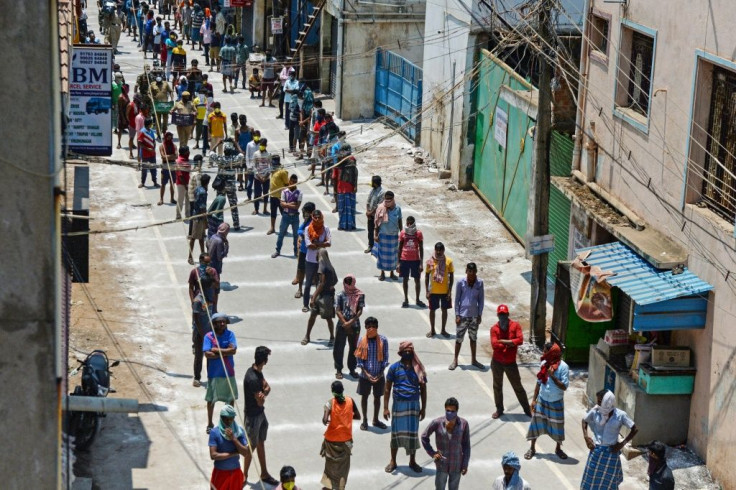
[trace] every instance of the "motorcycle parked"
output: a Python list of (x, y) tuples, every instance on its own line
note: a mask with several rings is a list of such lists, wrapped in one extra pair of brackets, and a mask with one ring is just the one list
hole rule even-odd
[[(119, 365), (119, 361), (114, 361), (111, 366), (105, 352), (101, 350), (95, 350), (88, 354), (84, 361), (80, 361), (82, 372), (81, 386), (77, 386), (71, 396), (107, 397), (108, 393), (115, 391), (110, 387), (110, 368)], [(103, 412), (71, 411), (69, 415), (69, 433), (75, 437), (75, 447), (79, 450), (85, 450), (91, 445), (98, 431), (100, 423), (100, 418), (105, 416)], [(70, 375), (76, 374), (79, 370), (78, 366)]]

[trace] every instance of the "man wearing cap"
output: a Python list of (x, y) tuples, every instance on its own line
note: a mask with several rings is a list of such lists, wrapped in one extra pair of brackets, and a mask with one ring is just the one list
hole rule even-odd
[[(155, 82), (151, 86), (152, 95), (155, 103), (159, 103), (174, 102), (174, 93), (168, 81), (164, 80), (160, 73), (155, 77)], [(158, 121), (157, 134), (160, 140), (162, 133), (167, 132), (169, 111), (163, 111), (155, 110), (157, 121)]]
[[(245, 406), (245, 426), (250, 446), (256, 449), (261, 469), (260, 480), (268, 485), (279, 485), (278, 481), (269, 474), (266, 461), (265, 446), (269, 424), (265, 414), (264, 403), (271, 390), (270, 386), (263, 376), (263, 369), (267, 363), (271, 350), (265, 346), (258, 346), (255, 351), (253, 364), (247, 371), (243, 381)], [(247, 477), (252, 457), (252, 451), (248, 451), (244, 456), (244, 466), (245, 482), (247, 482)]]
[(177, 133), (179, 141), (179, 145), (183, 146), (187, 145), (192, 133), (194, 126), (197, 110), (192, 101), (190, 91), (183, 91), (181, 100), (177, 102), (171, 110), (171, 114), (179, 114), (183, 116), (188, 116), (181, 123), (177, 124)]
[(503, 391), (503, 377), (505, 372), (515, 393), (519, 403), (527, 416), (532, 416), (526, 392), (521, 383), (518, 367), (516, 360), (518, 346), (523, 344), (523, 334), (519, 323), (509, 319), (509, 310), (506, 304), (500, 304), (497, 309), (498, 322), (492, 326), (490, 333), (493, 352), (491, 366), (493, 382), (494, 401), (497, 409), (492, 416), (494, 420), (504, 414)]
[(672, 471), (667, 463), (666, 454), (666, 447), (661, 441), (653, 441), (648, 448), (648, 458), (649, 462), (648, 466), (649, 486), (649, 490), (675, 490), (675, 481)]
[(218, 425), (210, 431), (208, 444), (210, 457), (214, 462), (210, 483), (212, 488), (219, 489), (239, 489), (243, 487), (245, 480), (239, 464), (239, 456), (249, 454), (248, 445), (243, 428), (235, 421), (236, 411), (232, 405), (225, 405), (220, 412), (220, 419)]
[(234, 371), (234, 356), (237, 350), (237, 341), (234, 333), (227, 328), (230, 319), (223, 313), (216, 313), (211, 317), (213, 331), (211, 330), (205, 335), (203, 343), (203, 351), (207, 361), (207, 389), (206, 394), (208, 423), (206, 432), (209, 434), (214, 426), (213, 421), (214, 406), (217, 401), (233, 405), (238, 396), (237, 384)]
[(457, 368), (459, 354), (466, 331), (469, 337), (471, 356), (471, 364), (479, 369), (484, 369), (483, 364), (476, 360), (477, 336), (478, 329), (482, 321), (482, 316), (484, 305), (484, 285), (482, 280), (477, 277), (477, 266), (473, 261), (466, 265), (466, 276), (458, 281), (456, 285), (455, 298), (456, 315), (455, 322), (457, 327), (456, 334), (455, 357), (448, 369), (453, 370)]
[(520, 467), (520, 460), (512, 450), (503, 455), (501, 462), (504, 474), (496, 479), (493, 484), (492, 490), (531, 490), (530, 485), (519, 475)]

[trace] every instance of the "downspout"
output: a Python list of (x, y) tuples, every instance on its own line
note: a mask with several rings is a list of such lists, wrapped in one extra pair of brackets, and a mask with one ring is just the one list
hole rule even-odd
[(576, 130), (576, 134), (574, 143), (572, 167), (575, 170), (581, 170), (582, 145), (584, 133), (585, 115), (585, 110), (587, 99), (587, 81), (589, 65), (589, 19), (589, 14), (592, 7), (592, 0), (585, 0), (584, 15), (583, 25), (584, 25), (581, 51), (580, 70), (581, 76), (579, 81), (578, 94), (578, 103), (575, 126)]
[(335, 102), (337, 116), (342, 118), (342, 102), (343, 66), (343, 55), (344, 45), (343, 41), (344, 31), (344, 16), (343, 12), (345, 7), (345, 0), (341, 0), (341, 5), (339, 11), (337, 38), (337, 48), (336, 73), (337, 81), (336, 85)]

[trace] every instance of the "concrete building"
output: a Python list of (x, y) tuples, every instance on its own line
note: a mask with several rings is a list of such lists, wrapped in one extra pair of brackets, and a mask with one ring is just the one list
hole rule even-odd
[(376, 61), (376, 48), (381, 47), (409, 60), (421, 67), (424, 45), (425, 1), (421, 0), (328, 0), (322, 13), (319, 58), (321, 92), (332, 94), (336, 101), (336, 115), (342, 119), (372, 118), (374, 114), (374, 100)]
[[(0, 55), (1, 65), (16, 68), (13, 75), (4, 76), (4, 85), (22, 110), (13, 111), (13, 122), (0, 125), (0, 139), (3, 143), (1, 163), (7, 185), (0, 198), (0, 207), (3, 211), (0, 229), (5, 256), (0, 271), (5, 283), (0, 290), (0, 358), (2, 362), (2, 415), (4, 426), (10, 430), (22, 430), (23, 449), (12, 443), (3, 445), (0, 467), (3, 489), (24, 489), (31, 485), (37, 488), (60, 488), (61, 461), (60, 402), (67, 370), (60, 343), (60, 310), (61, 284), (59, 207), (62, 200), (59, 184), (61, 142), (58, 9), (55, 2), (35, 2), (26, 4), (15, 28), (0, 30), (0, 42), (7, 46), (27, 45), (27, 32), (42, 19), (43, 28), (34, 28), (34, 56), (17, 49), (4, 50)], [(16, 2), (2, 0), (0, 6), (5, 12), (18, 7)], [(65, 1), (64, 10), (68, 12), (69, 6)]]
[[(733, 2), (725, 0), (707, 2), (669, 1), (664, 9), (661, 3), (633, 0), (619, 4), (598, 0), (586, 1), (585, 41), (580, 66), (582, 77), (577, 125), (579, 129), (573, 161), (574, 180), (558, 180), (557, 185), (573, 200), (574, 216), (571, 222), (570, 250), (615, 241), (624, 243), (659, 271), (674, 269), (673, 278), (684, 269), (713, 286), (703, 307), (701, 328), (672, 330), (672, 345), (691, 347), (697, 373), (689, 411), (687, 443), (701, 456), (725, 488), (736, 488), (736, 467), (732, 465), (736, 427), (736, 331), (733, 326), (736, 313), (736, 259), (734, 232), (736, 213), (736, 111), (736, 32), (733, 28)], [(602, 205), (625, 222), (624, 226), (614, 224), (600, 212)], [(583, 193), (591, 192), (601, 206), (584, 205)]]

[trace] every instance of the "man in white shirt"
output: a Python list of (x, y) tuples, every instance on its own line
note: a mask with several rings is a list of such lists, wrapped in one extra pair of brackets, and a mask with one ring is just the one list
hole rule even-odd
[[(293, 67), (288, 70), (288, 77), (283, 86), (282, 91), (282, 97), (284, 100), (284, 109), (286, 114), (289, 115), (291, 106), (298, 103), (299, 82), (296, 78), (296, 72)], [(290, 117), (285, 117), (285, 129), (290, 129)]]
[(254, 156), (258, 150), (260, 138), (261, 134), (259, 130), (253, 130), (253, 138), (246, 146), (245, 152), (246, 172), (246, 191), (248, 200), (251, 200), (253, 191), (254, 177), (254, 171), (255, 167)]
[[(284, 119), (284, 108), (285, 94), (284, 90), (286, 82), (289, 78), (289, 72), (293, 69), (288, 63), (284, 62), (281, 70), (279, 76), (279, 80), (281, 87), (281, 91), (279, 95), (279, 115), (275, 117), (278, 119)], [(288, 108), (287, 113), (288, 115)]]

